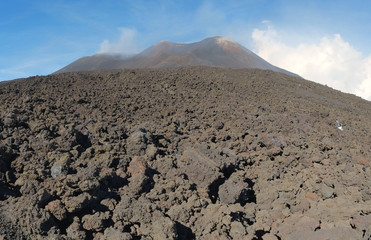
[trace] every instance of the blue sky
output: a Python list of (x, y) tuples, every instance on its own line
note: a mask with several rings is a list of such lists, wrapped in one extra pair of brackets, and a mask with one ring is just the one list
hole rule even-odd
[(322, 83), (347, 92), (351, 92), (371, 100), (371, 24), (371, 1), (319, 0), (306, 1), (280, 0), (213, 1), (209, 0), (192, 1), (148, 0), (125, 1), (103, 0), (56, 0), (52, 1), (32, 0), (1, 0), (0, 5), (0, 81), (35, 75), (45, 75), (53, 72), (81, 57), (104, 52), (120, 52), (124, 54), (136, 53), (161, 40), (168, 40), (176, 42), (189, 42), (198, 41), (211, 36), (226, 36), (252, 50), (273, 64), (301, 74), (305, 78)]

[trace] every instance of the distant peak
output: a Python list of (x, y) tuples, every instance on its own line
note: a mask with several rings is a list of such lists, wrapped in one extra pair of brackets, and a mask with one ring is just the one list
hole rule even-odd
[(172, 43), (170, 41), (166, 40), (162, 40), (157, 43)]
[(217, 43), (222, 42), (230, 42), (234, 43), (234, 41), (226, 37), (222, 36), (214, 36), (216, 37), (212, 37), (204, 39), (205, 40), (211, 40), (217, 42)]
[(230, 39), (226, 37), (220, 36), (215, 37), (216, 41), (219, 42), (235, 42)]
[(167, 40), (162, 40), (157, 43), (154, 45), (169, 45), (174, 44), (174, 43)]
[(140, 53), (130, 57), (106, 55), (96, 55), (76, 61), (60, 71), (61, 72), (74, 71), (91, 70), (127, 68), (161, 68), (179, 66), (208, 66), (234, 68), (255, 68), (271, 70), (279, 72), (287, 73), (287, 72), (272, 65), (238, 43), (224, 36), (212, 36), (197, 42), (173, 42), (166, 40), (160, 41), (149, 47)]
[(224, 37), (218, 37), (215, 39), (217, 44), (220, 46), (224, 46), (232, 44), (235, 45), (236, 43), (228, 38)]
[(214, 36), (216, 37), (212, 37), (204, 39), (203, 41), (208, 42), (212, 42), (219, 46), (219, 47), (226, 48), (227, 48), (238, 45), (237, 43), (230, 39), (226, 37), (222, 36)]

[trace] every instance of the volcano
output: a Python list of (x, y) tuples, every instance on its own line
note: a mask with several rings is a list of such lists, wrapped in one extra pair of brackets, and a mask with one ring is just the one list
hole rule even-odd
[(168, 68), (186, 66), (205, 66), (238, 69), (243, 68), (254, 68), (266, 70), (270, 70), (296, 76), (298, 76), (290, 72), (272, 65), (251, 51), (237, 43), (225, 37), (218, 36), (205, 39), (199, 42), (191, 43), (175, 43), (168, 41), (161, 41), (148, 48), (136, 55), (124, 58), (119, 55), (98, 54), (88, 57), (84, 57), (79, 59), (56, 72), (57, 73), (83, 71), (114, 69), (145, 68)]

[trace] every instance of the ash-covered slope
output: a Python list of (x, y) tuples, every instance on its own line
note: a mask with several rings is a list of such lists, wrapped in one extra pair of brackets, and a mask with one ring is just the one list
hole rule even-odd
[(125, 59), (119, 55), (118, 55), (97, 54), (92, 56), (87, 57), (83, 57), (77, 60), (63, 68), (57, 71), (56, 73), (71, 72), (85, 71), (89, 71), (107, 69), (118, 69), (121, 67), (122, 63)]
[(144, 68), (164, 68), (186, 66), (206, 66), (230, 68), (255, 68), (274, 71), (296, 76), (292, 73), (274, 66), (247, 49), (235, 42), (225, 37), (211, 37), (198, 42), (192, 43), (175, 43), (167, 41), (162, 41), (152, 46), (140, 53), (127, 59), (123, 59), (117, 56), (113, 56), (101, 54), (82, 58), (76, 61), (56, 72), (57, 73), (94, 70), (111, 69)]
[(315, 83), (272, 71), (199, 67), (184, 68), (154, 69), (68, 73), (0, 83), (0, 147), (0, 234), (12, 239), (22, 236), (20, 230), (32, 239), (305, 239), (368, 239), (371, 233), (371, 148), (371, 102)]

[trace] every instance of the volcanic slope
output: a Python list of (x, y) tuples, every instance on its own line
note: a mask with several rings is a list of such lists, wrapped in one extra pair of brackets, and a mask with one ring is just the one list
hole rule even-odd
[(91, 56), (81, 58), (61, 69), (55, 73), (96, 70), (111, 69), (153, 68), (168, 68), (184, 66), (207, 66), (229, 68), (255, 68), (285, 73), (294, 76), (298, 75), (272, 65), (249, 50), (237, 43), (225, 37), (215, 37), (207, 38), (201, 41), (192, 43), (175, 43), (168, 41), (161, 41), (146, 49), (142, 52), (134, 56), (122, 58), (118, 55), (98, 54)]
[(0, 237), (11, 239), (15, 237), (35, 239), (369, 239), (371, 232), (371, 103), (353, 95), (346, 94), (309, 81), (266, 70), (229, 69), (202, 67), (153, 69), (66, 73), (0, 83), (0, 171), (0, 200), (1, 212)]

